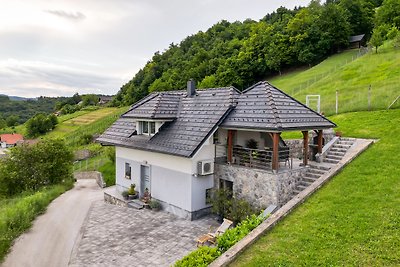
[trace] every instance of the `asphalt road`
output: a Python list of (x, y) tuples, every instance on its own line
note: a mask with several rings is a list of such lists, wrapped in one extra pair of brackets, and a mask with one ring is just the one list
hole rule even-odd
[(16, 241), (6, 259), (1, 266), (4, 267), (47, 267), (58, 267), (67, 266), (70, 259), (71, 253), (89, 209), (94, 201), (103, 199), (103, 193), (96, 183), (94, 179), (83, 179), (77, 181), (74, 188), (54, 200), (48, 207), (46, 213), (38, 217), (30, 230), (19, 237)]

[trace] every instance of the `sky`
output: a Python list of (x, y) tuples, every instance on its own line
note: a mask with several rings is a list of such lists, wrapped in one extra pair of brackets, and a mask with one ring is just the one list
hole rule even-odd
[(216, 0), (96, 0), (0, 0), (0, 94), (27, 97), (50, 96), (71, 96), (75, 93), (84, 94), (90, 93), (111, 95), (117, 93), (121, 86), (130, 80), (151, 58), (155, 51), (164, 51), (172, 43), (178, 43), (186, 37), (201, 30), (205, 31), (214, 24), (224, 19), (230, 21), (243, 21), (248, 18), (258, 20), (281, 6), (292, 8), (299, 5), (306, 6), (310, 0), (289, 0), (285, 1), (271, 0), (232, 0), (228, 1)]

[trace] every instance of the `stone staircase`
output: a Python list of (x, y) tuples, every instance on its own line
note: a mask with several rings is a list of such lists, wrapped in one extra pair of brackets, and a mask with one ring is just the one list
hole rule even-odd
[(301, 182), (297, 185), (292, 194), (292, 196), (294, 196), (298, 194), (305, 189), (310, 185), (316, 180), (326, 173), (326, 172), (330, 170), (331, 167), (327, 166), (326, 164), (312, 163), (309, 166), (309, 167), (302, 177)]
[(293, 197), (300, 193), (328, 171), (330, 170), (333, 164), (337, 164), (341, 160), (348, 150), (354, 143), (356, 139), (348, 138), (340, 138), (337, 143), (332, 146), (328, 152), (325, 158), (323, 163), (319, 163), (313, 162), (309, 164), (309, 167), (305, 173), (304, 173), (300, 182), (293, 191), (292, 196)]
[(324, 162), (333, 164), (337, 164), (343, 157), (346, 153), (349, 148), (354, 144), (355, 140), (356, 139), (346, 138), (340, 138), (338, 142), (332, 146), (332, 147), (329, 151), (324, 160)]

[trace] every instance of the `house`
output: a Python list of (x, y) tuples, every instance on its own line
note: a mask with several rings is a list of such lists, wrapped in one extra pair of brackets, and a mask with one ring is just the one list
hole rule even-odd
[(105, 105), (112, 101), (113, 97), (114, 96), (100, 95), (99, 96), (99, 100), (98, 104), (101, 105)]
[(23, 140), (23, 136), (20, 134), (13, 133), (11, 134), (1, 134), (0, 137), (0, 144), (2, 148), (7, 148), (16, 146), (17, 142)]
[(349, 39), (349, 43), (351, 48), (361, 48), (361, 46), (365, 46), (366, 42), (365, 38), (365, 34), (361, 34), (361, 35), (350, 36)]
[[(308, 163), (309, 131), (316, 131), (317, 151), (321, 154), (323, 141), (323, 130), (335, 127), (335, 124), (278, 89), (267, 82), (259, 82), (241, 93), (233, 87), (217, 88), (196, 91), (194, 81), (189, 81), (187, 91), (173, 91), (152, 93), (136, 103), (96, 140), (104, 145), (112, 145), (116, 147), (116, 186), (119, 191), (125, 190), (133, 183), (138, 185), (140, 196), (148, 189), (153, 197), (161, 202), (164, 209), (181, 217), (195, 219), (210, 211), (210, 206), (207, 199), (213, 188), (226, 188), (233, 191), (235, 195), (264, 206), (271, 204), (279, 204), (289, 196), (300, 174)], [(289, 160), (291, 151), (280, 136), (284, 131), (301, 131), (303, 135), (304, 156), (301, 163), (295, 169)]]

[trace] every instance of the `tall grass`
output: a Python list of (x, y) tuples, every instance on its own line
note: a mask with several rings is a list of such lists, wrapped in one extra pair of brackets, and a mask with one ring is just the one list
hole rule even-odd
[(40, 214), (44, 212), (49, 203), (67, 190), (72, 189), (72, 182), (64, 184), (52, 186), (42, 189), (35, 193), (25, 193), (10, 199), (4, 199), (0, 200), (0, 262), (3, 261), (14, 239), (16, 238), (26, 230), (30, 228), (34, 219)]

